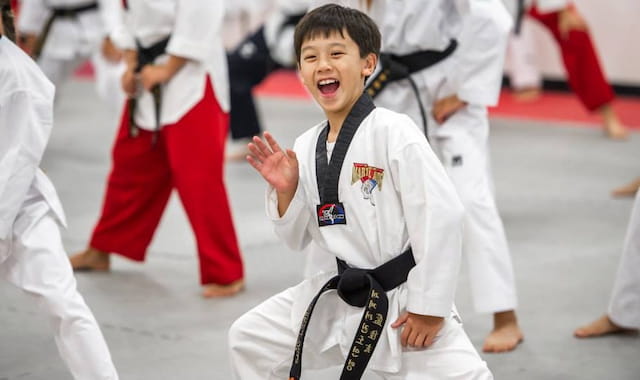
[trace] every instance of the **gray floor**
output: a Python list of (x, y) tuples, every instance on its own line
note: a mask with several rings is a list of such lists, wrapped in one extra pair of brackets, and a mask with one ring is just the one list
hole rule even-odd
[[(640, 338), (619, 336), (583, 341), (572, 338), (573, 328), (604, 313), (623, 241), (631, 200), (611, 200), (609, 190), (640, 175), (640, 135), (636, 132), (627, 143), (604, 140), (600, 131), (568, 124), (535, 123), (516, 120), (492, 120), (492, 154), (498, 202), (505, 223), (515, 265), (520, 300), (519, 317), (526, 336), (524, 343), (513, 353), (483, 356), (498, 379), (640, 380)], [(246, 163), (227, 164), (227, 183), (239, 238), (246, 262), (247, 291), (236, 297), (222, 300), (205, 300), (200, 297), (194, 241), (177, 198), (172, 199), (144, 266), (115, 257), (111, 274), (77, 274), (80, 289), (90, 305), (102, 327), (122, 380), (172, 379), (228, 379), (230, 373), (225, 346), (227, 328), (235, 318), (265, 298), (300, 280), (303, 257), (285, 248), (273, 234), (263, 212), (263, 182)], [(55, 184), (66, 210), (70, 228), (62, 233), (69, 253), (84, 248), (99, 211), (105, 178), (109, 167), (109, 152), (115, 125), (95, 98), (91, 83), (74, 82), (62, 89), (55, 127), (43, 165)], [(0, 284), (0, 380), (70, 379), (57, 353), (48, 325), (31, 298), (5, 283)], [(269, 129), (287, 145), (306, 128), (320, 120), (320, 112), (311, 102), (263, 98), (260, 103)], [(491, 325), (491, 316), (475, 314), (471, 307), (466, 272), (461, 275), (457, 303), (473, 343), (479, 348)], [(338, 378), (327, 373), (316, 374), (317, 378)]]

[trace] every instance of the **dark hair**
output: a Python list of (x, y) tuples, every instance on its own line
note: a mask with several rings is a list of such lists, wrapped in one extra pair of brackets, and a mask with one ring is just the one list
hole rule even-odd
[(4, 33), (10, 40), (15, 42), (15, 38), (16, 34), (15, 33), (14, 20), (13, 13), (11, 7), (10, 0), (0, 0), (0, 16), (2, 20), (3, 30), (4, 28)]
[(297, 62), (299, 63), (300, 59), (302, 44), (305, 40), (315, 38), (320, 35), (327, 37), (333, 33), (339, 33), (343, 38), (345, 30), (359, 48), (361, 59), (372, 53), (379, 55), (381, 42), (381, 35), (374, 21), (364, 13), (352, 8), (345, 7), (335, 4), (328, 4), (312, 10), (304, 16), (296, 26), (294, 36), (294, 44)]

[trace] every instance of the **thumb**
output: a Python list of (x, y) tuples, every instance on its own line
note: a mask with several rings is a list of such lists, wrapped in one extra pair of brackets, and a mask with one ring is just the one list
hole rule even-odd
[(405, 312), (395, 321), (392, 323), (391, 327), (393, 328), (397, 328), (403, 325), (407, 320), (409, 316), (409, 314)]
[(297, 162), (297, 157), (296, 153), (292, 150), (291, 149), (287, 149), (286, 152), (287, 155), (290, 160), (293, 160)]

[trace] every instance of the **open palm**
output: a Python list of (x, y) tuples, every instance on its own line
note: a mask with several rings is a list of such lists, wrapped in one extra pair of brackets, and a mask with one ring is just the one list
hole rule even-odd
[(294, 193), (297, 187), (299, 174), (298, 171), (298, 161), (294, 152), (289, 149), (283, 151), (270, 133), (264, 132), (264, 140), (256, 136), (253, 138), (253, 142), (248, 145), (251, 155), (246, 157), (248, 161), (275, 190), (281, 193)]

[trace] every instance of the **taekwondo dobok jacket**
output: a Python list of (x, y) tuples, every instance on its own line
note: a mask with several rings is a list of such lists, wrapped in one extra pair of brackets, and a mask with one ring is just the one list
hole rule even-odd
[[(53, 99), (55, 90), (53, 85), (42, 73), (34, 61), (6, 37), (0, 37), (0, 243), (10, 239), (14, 222), (25, 200), (29, 197), (38, 193), (44, 197), (57, 219), (63, 226), (66, 222), (62, 208), (53, 185), (39, 167), (53, 124)], [(0, 263), (9, 256), (4, 244), (0, 244)]]
[[(407, 282), (388, 292), (389, 302), (388, 321), (369, 365), (373, 368), (388, 371), (397, 371), (401, 365), (400, 329), (388, 327), (405, 310), (421, 314), (447, 317), (451, 315), (460, 261), (463, 208), (452, 184), (421, 131), (409, 117), (383, 108), (376, 108), (363, 120), (348, 149), (339, 177), (338, 194), (346, 213), (347, 224), (319, 227), (315, 207), (320, 204), (316, 175), (315, 156), (317, 139), (326, 123), (319, 124), (299, 137), (293, 146), (299, 160), (300, 177), (297, 191), (285, 214), (280, 218), (277, 209), (277, 195), (274, 189), (269, 187), (266, 192), (267, 212), (274, 224), (276, 233), (293, 249), (300, 250), (313, 239), (326, 254), (345, 260), (351, 267), (374, 268), (401, 254), (411, 245), (416, 265), (409, 273)], [(337, 344), (344, 350), (348, 350), (362, 314), (362, 309), (349, 306), (335, 295), (325, 295), (314, 312), (306, 339), (324, 351)], [(305, 281), (305, 297), (295, 301), (292, 313), (292, 328), (298, 327), (310, 300), (332, 273), (322, 273)]]
[[(513, 22), (500, 0), (405, 0), (401, 2), (393, 0), (373, 0), (369, 10), (364, 0), (313, 0), (312, 8), (328, 3), (335, 3), (358, 9), (368, 14), (377, 24), (382, 35), (382, 52), (403, 55), (425, 50), (444, 51), (452, 39), (456, 39), (459, 45), (452, 55), (440, 64), (447, 65), (445, 79), (454, 88), (458, 98), (471, 104), (489, 106), (497, 104), (502, 76), (507, 37)], [(441, 80), (431, 76), (428, 68), (412, 75), (419, 87), (436, 87), (444, 84), (432, 82)]]
[[(110, 37), (122, 49), (136, 49), (137, 42), (145, 49), (170, 36), (166, 52), (189, 60), (163, 88), (163, 94), (161, 114), (161, 125), (174, 124), (204, 97), (207, 74), (211, 80), (216, 98), (224, 112), (229, 110), (229, 100), (227, 62), (220, 29), (222, 25), (224, 9), (223, 1), (201, 0), (127, 0), (128, 9), (122, 9), (124, 14), (123, 20)], [(151, 130), (155, 129), (155, 109), (152, 96), (149, 91), (144, 91), (138, 100), (135, 119), (138, 126)], [(164, 55), (157, 58), (156, 63), (165, 62), (168, 57)]]
[[(58, 18), (52, 26), (43, 49), (43, 55), (58, 59), (70, 60), (79, 56), (88, 56), (98, 48), (101, 42), (118, 23), (118, 0), (95, 0), (99, 9), (80, 13), (75, 19), (69, 18)], [(83, 6), (89, 4), (92, 0), (22, 0), (17, 26), (20, 33), (40, 34), (47, 20), (52, 12), (51, 8), (71, 8)]]

